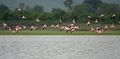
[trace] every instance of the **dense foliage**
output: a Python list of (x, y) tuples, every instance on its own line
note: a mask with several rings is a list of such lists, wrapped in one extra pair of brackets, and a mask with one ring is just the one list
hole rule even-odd
[[(32, 8), (28, 6), (27, 7), (24, 3), (20, 3), (19, 7), (17, 8), (13, 11), (12, 11), (6, 6), (2, 4), (0, 6), (0, 22), (15, 23), (15, 24), (18, 23), (26, 23), (24, 24), (31, 23), (36, 23), (36, 19), (39, 19), (41, 24), (44, 23), (58, 23), (60, 18), (61, 19), (62, 19), (63, 22), (68, 23), (73, 21), (71, 20), (75, 18), (77, 22), (78, 23), (82, 23), (87, 22), (89, 14), (90, 15), (93, 17), (92, 20), (96, 20), (96, 18), (103, 19), (104, 19), (104, 22), (102, 23), (110, 23), (114, 21), (115, 20), (111, 20), (114, 18), (111, 18), (114, 13), (117, 16), (114, 19), (117, 21), (115, 22), (120, 21), (120, 5), (116, 4), (105, 3), (100, 0), (86, 0), (81, 4), (77, 4), (76, 6), (72, 0), (66, 0), (63, 2), (67, 9), (68, 10), (64, 10), (59, 8), (53, 8), (51, 12), (46, 12), (44, 11), (44, 7), (40, 6), (41, 5), (36, 5)], [(104, 17), (100, 17), (102, 13), (103, 15), (104, 13)]]

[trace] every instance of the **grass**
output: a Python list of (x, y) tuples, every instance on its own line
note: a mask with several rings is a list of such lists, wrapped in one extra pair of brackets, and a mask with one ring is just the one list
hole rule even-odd
[(12, 31), (2, 30), (0, 31), (0, 35), (120, 35), (120, 31), (107, 31), (102, 34), (98, 34), (94, 32), (86, 31), (78, 31), (71, 33), (67, 33), (64, 31), (61, 32), (56, 30), (57, 31), (49, 30), (35, 30), (37, 31), (24, 30), (17, 33), (12, 33)]

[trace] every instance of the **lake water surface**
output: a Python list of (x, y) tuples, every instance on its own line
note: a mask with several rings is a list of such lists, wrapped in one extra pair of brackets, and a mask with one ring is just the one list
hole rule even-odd
[(102, 35), (95, 36), (97, 35), (82, 35), (78, 36), (72, 35), (74, 36), (64, 35), (48, 35), (50, 36), (44, 35), (40, 35), (42, 36), (36, 35), (19, 35), (11, 36), (13, 35), (2, 35), (4, 36), (0, 36), (0, 59), (120, 59), (120, 37), (118, 34), (117, 36), (113, 35), (109, 36), (109, 35), (102, 36)]

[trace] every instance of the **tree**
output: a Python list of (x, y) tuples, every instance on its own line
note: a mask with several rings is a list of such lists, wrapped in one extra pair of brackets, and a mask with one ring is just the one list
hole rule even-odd
[(64, 5), (70, 9), (71, 11), (72, 8), (73, 0), (65, 0), (64, 3)]
[(43, 7), (39, 5), (35, 5), (33, 8), (33, 11), (38, 12), (44, 12), (44, 8)]
[(93, 12), (97, 12), (96, 11), (98, 7), (98, 5), (104, 3), (100, 0), (85, 0), (84, 3), (88, 3), (88, 4), (92, 5), (93, 8), (92, 9)]
[(78, 15), (80, 14), (91, 13), (92, 13), (92, 9), (91, 11), (92, 7), (91, 5), (86, 3), (86, 4), (79, 5), (75, 5), (73, 8), (73, 12)]
[(0, 6), (0, 19), (8, 18), (4, 16), (10, 12), (10, 9), (6, 6), (2, 4)]
[(0, 6), (0, 11), (4, 12), (5, 11), (10, 11), (10, 9), (6, 6), (2, 4)]
[(98, 6), (96, 5), (103, 3), (101, 0), (85, 0), (84, 3), (86, 3), (90, 4), (95, 8)]
[(90, 15), (92, 16), (93, 15), (92, 10), (92, 5), (91, 5), (87, 3), (83, 3), (85, 4), (81, 4), (73, 6), (73, 11), (72, 15), (77, 16), (79, 20), (77, 21), (86, 21), (88, 20), (84, 20), (88, 18), (86, 17)]
[(52, 14), (53, 12), (55, 19), (57, 16), (57, 18), (61, 17), (65, 15), (65, 10), (63, 10), (59, 8), (53, 8), (52, 10)]
[(101, 4), (98, 6), (100, 11), (99, 12), (107, 14), (119, 13), (120, 9), (119, 10), (120, 6), (117, 4), (110, 4), (105, 3)]

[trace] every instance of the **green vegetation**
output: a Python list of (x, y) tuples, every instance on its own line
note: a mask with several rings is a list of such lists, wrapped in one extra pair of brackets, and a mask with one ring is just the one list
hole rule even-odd
[[(41, 5), (36, 5), (33, 7), (31, 7), (25, 4), (26, 3), (21, 3), (20, 2), (19, 7), (12, 11), (13, 10), (11, 10), (6, 6), (2, 4), (0, 6), (0, 22), (5, 22), (11, 24), (21, 24), (32, 23), (36, 23), (36, 19), (38, 18), (41, 22), (39, 23), (48, 23), (46, 24), (52, 23), (54, 24), (59, 22), (60, 17), (64, 23), (68, 23), (73, 21), (71, 20), (74, 19), (78, 22), (76, 23), (84, 23), (88, 21), (88, 16), (91, 15), (92, 17), (93, 22), (96, 18), (99, 18), (100, 20), (104, 20), (103, 24), (104, 23), (112, 23), (113, 21), (117, 22), (120, 21), (120, 5), (116, 4), (105, 3), (100, 0), (86, 0), (81, 4), (74, 4), (73, 0), (66, 0), (63, 2), (66, 7), (67, 10), (65, 10), (58, 8), (53, 8), (51, 12), (46, 12), (44, 11), (44, 7), (40, 6)], [(116, 20), (112, 20), (111, 16), (114, 14), (116, 14), (117, 17), (113, 18)], [(106, 15), (104, 17), (100, 17), (101, 13), (102, 14)], [(25, 16), (25, 18), (21, 18), (24, 16)]]
[(37, 31), (24, 30), (17, 33), (12, 33), (11, 31), (7, 31), (3, 30), (5, 31), (0, 31), (0, 35), (120, 35), (120, 31), (107, 31), (102, 34), (98, 34), (94, 32), (86, 31), (78, 31), (71, 33), (67, 33), (64, 31), (60, 32), (60, 31), (46, 30), (35, 30)]

